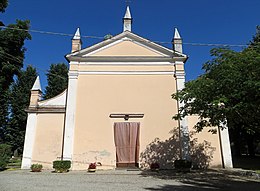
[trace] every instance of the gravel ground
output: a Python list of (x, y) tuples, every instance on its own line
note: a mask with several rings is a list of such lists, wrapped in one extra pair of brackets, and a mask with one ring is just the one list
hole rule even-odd
[(4, 171), (0, 172), (0, 191), (46, 191), (54, 191), (65, 190), (84, 191), (88, 190), (93, 191), (109, 190), (118, 191), (127, 190), (131, 191), (148, 190), (180, 191), (213, 190), (231, 190), (240, 191), (241, 190), (260, 191), (260, 179), (255, 179), (251, 177), (242, 176), (235, 172), (231, 171), (216, 171), (194, 172), (186, 174), (179, 174), (175, 172), (166, 171), (154, 172), (128, 171), (124, 170), (108, 171), (98, 171), (95, 173), (91, 173), (80, 171), (73, 171), (61, 174), (48, 171), (44, 171), (40, 173), (35, 173), (23, 170), (17, 170), (13, 171)]

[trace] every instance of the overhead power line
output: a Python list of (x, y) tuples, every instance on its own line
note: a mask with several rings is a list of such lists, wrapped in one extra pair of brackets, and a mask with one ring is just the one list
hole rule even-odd
[[(48, 35), (52, 35), (63, 36), (74, 37), (74, 34), (62, 33), (58, 32), (54, 32), (38, 30), (28, 29), (30, 30), (25, 29), (13, 28), (12, 27), (0, 26), (0, 28), (7, 29), (22, 31), (30, 32), (35, 33), (43, 34)], [(241, 44), (230, 44), (212, 43), (193, 43), (183, 42), (182, 44), (186, 45), (197, 46), (214, 46), (231, 47), (246, 47), (249, 45)], [(96, 36), (90, 36), (83, 35), (79, 36), (82, 38), (99, 39), (99, 40), (102, 39), (103, 41), (104, 37)], [(161, 44), (172, 44), (172, 42), (154, 41), (150, 41), (153, 42)], [(112, 40), (113, 40), (113, 37), (109, 39)], [(137, 42), (141, 42), (143, 41), (139, 41)], [(133, 41), (135, 41), (134, 39)]]
[[(8, 59), (13, 61), (22, 63), (28, 67), (29, 66), (31, 66), (35, 67), (38, 71), (43, 71), (45, 73), (49, 72), (48, 71), (48, 70), (43, 69), (32, 64), (28, 64), (24, 62), (22, 58), (16, 57), (12, 55), (5, 52), (0, 51), (0, 54), (4, 57)], [(66, 80), (64, 77), (57, 74), (55, 74), (49, 73), (49, 75), (55, 76), (60, 78), (64, 80)]]

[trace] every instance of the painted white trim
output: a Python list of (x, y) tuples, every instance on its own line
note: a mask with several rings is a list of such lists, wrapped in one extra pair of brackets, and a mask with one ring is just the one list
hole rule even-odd
[(98, 65), (103, 66), (174, 66), (174, 63), (172, 62), (72, 62), (74, 63), (70, 63), (70, 65), (91, 65), (100, 66)]
[(72, 162), (73, 151), (74, 137), (75, 123), (76, 103), (77, 91), (77, 87), (78, 75), (75, 73), (69, 73), (68, 92), (66, 112), (65, 126), (64, 147), (64, 151), (63, 156), (65, 160), (71, 160)]
[[(133, 40), (142, 43), (147, 45), (145, 46), (151, 46), (152, 49), (157, 50), (162, 53), (164, 52), (166, 54), (170, 56), (172, 56), (172, 54), (178, 55), (182, 57), (185, 61), (187, 58), (188, 57), (184, 54), (180, 54), (182, 53), (175, 52), (171, 49), (170, 49), (158, 44), (139, 36), (133, 33), (128, 31), (123, 31), (125, 32), (121, 33), (110, 39), (106, 40), (94, 45), (77, 52), (66, 55), (66, 58), (69, 60), (73, 59), (70, 57), (75, 56), (82, 56), (83, 54), (87, 54), (109, 44), (113, 42), (121, 39), (125, 37), (127, 37)], [(177, 57), (179, 56), (175, 56)]]
[(102, 62), (106, 63), (111, 62), (139, 62), (137, 63), (144, 62), (161, 62), (163, 61), (167, 63), (168, 62), (172, 63), (177, 60), (181, 60), (185, 62), (186, 58), (178, 57), (166, 56), (168, 57), (158, 56), (93, 56), (85, 57), (74, 55), (76, 56), (71, 56), (69, 60), (73, 61), (82, 62)]
[[(180, 120), (181, 130), (182, 149), (182, 153), (183, 159), (189, 160), (190, 159), (189, 148), (189, 133), (188, 124), (188, 120), (187, 116)], [(176, 76), (178, 91), (180, 91), (184, 88), (185, 84), (185, 74), (183, 75), (176, 75)], [(184, 105), (184, 103), (179, 101), (179, 107), (183, 107)]]
[(232, 158), (231, 151), (229, 135), (228, 127), (225, 124), (225, 129), (221, 130), (220, 131), (220, 137), (222, 153), (223, 162), (224, 168), (233, 168)]
[[(185, 72), (183, 71), (176, 71), (175, 73), (177, 78), (179, 79), (183, 79), (185, 83)], [(182, 85), (184, 89), (184, 84), (182, 83), (180, 83), (181, 87)]]
[(35, 113), (28, 113), (27, 123), (26, 130), (24, 146), (22, 162), (21, 169), (30, 169), (31, 165), (33, 150), (34, 145), (35, 141), (35, 137), (37, 121), (37, 114)]
[(136, 41), (128, 37), (125, 37), (121, 39), (104, 46), (105, 47), (98, 48), (100, 49), (94, 50), (94, 51), (84, 55), (82, 56), (85, 57), (90, 56), (96, 53), (100, 52), (109, 48), (113, 46), (121, 43), (125, 41), (133, 42), (135, 44), (153, 52), (164, 57), (170, 56), (166, 54), (165, 54), (154, 49), (141, 43), (141, 42)]
[(80, 63), (81, 62), (75, 61), (70, 61), (69, 65), (79, 65)]
[(64, 91), (60, 94), (52, 98), (42, 101), (38, 102), (39, 106), (45, 106), (43, 107), (50, 106), (62, 106), (64, 107), (65, 105), (67, 90)]
[[(186, 116), (180, 120), (180, 126), (181, 138), (182, 144), (181, 142), (182, 148), (182, 155), (183, 159), (190, 160), (189, 145), (189, 134), (188, 121), (188, 117)], [(185, 72), (183, 71), (175, 71), (175, 76), (177, 88), (177, 91), (181, 91), (185, 86)], [(184, 105), (184, 103), (179, 101), (178, 102), (179, 107), (183, 107)], [(182, 65), (185, 63), (176, 61), (175, 64), (178, 65)], [(176, 67), (175, 68), (176, 70)]]
[(117, 40), (109, 44), (95, 50), (87, 54), (83, 55), (83, 57), (91, 56), (92, 55), (96, 53), (106, 49), (122, 42), (123, 42), (123, 39), (119, 39), (121, 40)]
[(83, 75), (174, 75), (174, 71), (79, 71), (78, 74)]
[(117, 41), (124, 38), (124, 37), (131, 38), (129, 39), (145, 43), (150, 45), (150, 44), (156, 48), (153, 49), (163, 49), (163, 50), (168, 52), (173, 53), (173, 50), (165, 47), (161, 45), (155, 43), (149, 40), (135, 34), (129, 31), (125, 31), (113, 37), (112, 38), (105, 41), (103, 41), (90, 47), (89, 47), (78, 52), (77, 53), (69, 54), (67, 56), (79, 54), (90, 51), (91, 53), (91, 49), (99, 49), (99, 47), (105, 46), (112, 41)]
[(158, 54), (163, 56), (164, 57), (165, 57), (170, 56), (163, 53), (151, 48), (151, 47), (145, 45), (137, 41), (135, 41), (131, 39), (128, 40), (138, 45), (151, 51)]
[(76, 79), (78, 79), (78, 75), (79, 75), (77, 70), (70, 70), (68, 73), (69, 80)]
[[(185, 76), (181, 76), (181, 77), (177, 75), (177, 74), (176, 72), (176, 77), (177, 81), (178, 91), (182, 90), (185, 86)], [(181, 104), (183, 104), (182, 102)]]

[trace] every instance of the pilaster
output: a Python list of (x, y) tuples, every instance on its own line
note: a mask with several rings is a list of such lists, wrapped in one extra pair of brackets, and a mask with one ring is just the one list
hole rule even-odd
[(68, 90), (66, 108), (66, 112), (64, 141), (64, 151), (63, 156), (64, 160), (72, 160), (73, 152), (74, 137), (75, 125), (76, 102), (77, 85), (78, 79), (78, 72), (76, 71), (70, 71), (68, 75), (69, 75)]
[[(180, 133), (181, 139), (180, 137), (182, 149), (182, 158), (188, 160), (190, 159), (189, 150), (189, 133), (187, 117), (185, 117), (180, 120)], [(175, 64), (175, 70), (176, 88), (176, 92), (179, 91), (181, 91), (185, 86), (185, 78), (184, 63), (182, 62), (176, 61)], [(184, 106), (184, 103), (183, 103), (178, 100), (178, 104), (179, 108)]]
[(219, 130), (220, 138), (220, 142), (221, 150), (223, 165), (224, 168), (233, 168), (232, 158), (231, 151), (229, 135), (229, 133), (227, 125), (223, 124), (221, 124), (225, 127), (222, 131), (221, 129)]
[(32, 160), (33, 149), (35, 141), (35, 137), (37, 121), (37, 114), (35, 113), (28, 113), (27, 123), (26, 130), (24, 146), (22, 162), (21, 169), (30, 169)]

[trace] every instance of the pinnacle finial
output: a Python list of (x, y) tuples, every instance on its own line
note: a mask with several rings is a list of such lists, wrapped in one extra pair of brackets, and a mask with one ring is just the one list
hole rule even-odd
[(182, 39), (179, 33), (177, 28), (175, 28), (174, 36), (172, 41), (173, 43), (173, 50), (176, 52), (181, 53), (183, 52), (182, 45)]
[(174, 39), (181, 39), (181, 37), (179, 33), (177, 28), (175, 28)]
[(81, 39), (80, 34), (80, 29), (78, 27), (73, 38), (75, 40), (80, 40)]
[(42, 91), (40, 81), (40, 79), (38, 75), (31, 90), (38, 90)]
[(127, 6), (126, 12), (124, 18), (125, 19), (131, 19), (131, 15), (129, 6)]
[(72, 51), (70, 52), (74, 52), (79, 51), (81, 50), (82, 40), (81, 42), (80, 30), (78, 27), (77, 29), (74, 36), (72, 40)]
[(124, 18), (123, 19), (123, 31), (129, 31), (131, 32), (132, 19), (129, 6), (127, 6)]

